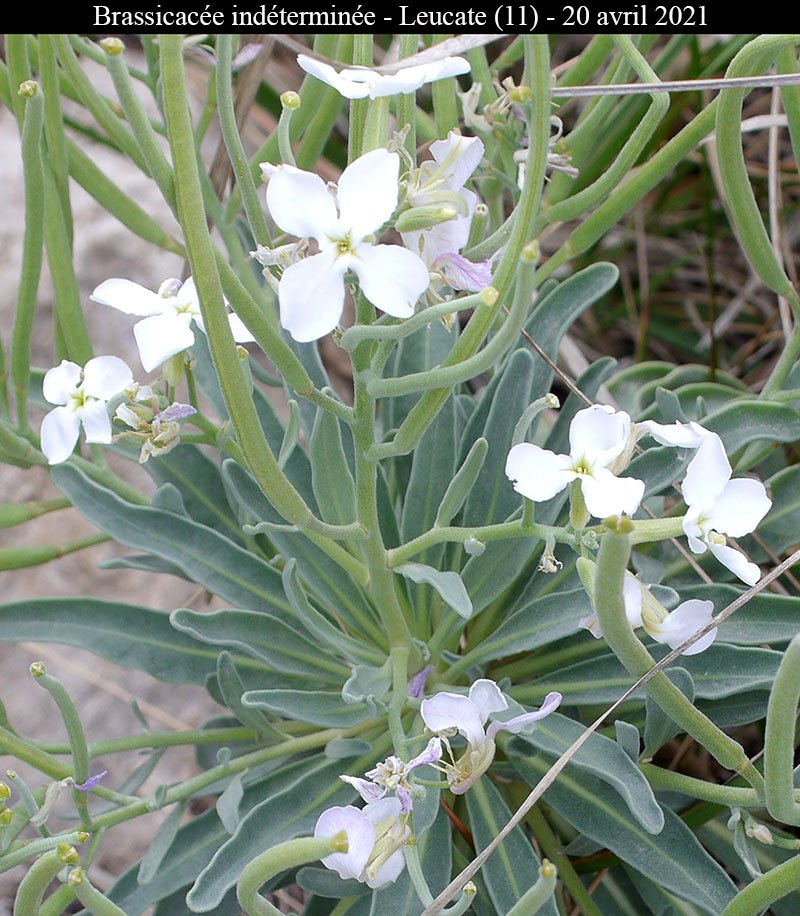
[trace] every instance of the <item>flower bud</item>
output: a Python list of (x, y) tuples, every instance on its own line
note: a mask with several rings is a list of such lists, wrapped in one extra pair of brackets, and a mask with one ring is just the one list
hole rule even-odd
[(401, 213), (396, 222), (396, 228), (399, 233), (430, 229), (435, 225), (455, 219), (459, 215), (453, 207), (432, 204), (423, 206), (414, 207)]
[(46, 673), (44, 662), (38, 661), (31, 664), (30, 668), (30, 672), (33, 677), (38, 678), (44, 676)]
[(69, 872), (67, 880), (67, 885), (70, 887), (78, 887), (84, 882), (84, 873), (81, 867), (76, 867)]
[(125, 48), (125, 44), (121, 39), (114, 37), (107, 37), (99, 42), (100, 45), (109, 56), (116, 56), (124, 52)]
[(79, 857), (77, 852), (74, 847), (67, 843), (59, 843), (56, 848), (56, 855), (60, 862), (67, 865), (77, 864), (79, 861)]
[(283, 108), (290, 111), (296, 111), (301, 105), (301, 98), (298, 93), (291, 91), (286, 91), (279, 97)]
[(0, 826), (8, 826), (11, 822), (13, 815), (11, 809), (5, 807), (0, 810)]
[(766, 825), (753, 822), (746, 824), (745, 833), (750, 837), (765, 845), (774, 845), (774, 838), (772, 833)]
[(0, 781), (0, 800), (8, 800), (11, 796), (11, 790), (9, 786), (4, 782)]
[(21, 83), (18, 90), (18, 94), (23, 97), (30, 99), (35, 97), (39, 91), (39, 84), (33, 80), (26, 80)]

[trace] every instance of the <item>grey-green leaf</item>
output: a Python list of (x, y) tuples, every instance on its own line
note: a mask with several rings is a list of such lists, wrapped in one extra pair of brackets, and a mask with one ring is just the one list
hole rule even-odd
[(424, 564), (409, 562), (396, 567), (394, 571), (400, 575), (416, 583), (426, 583), (432, 586), (444, 601), (450, 607), (465, 619), (469, 619), (473, 612), (473, 606), (466, 588), (459, 574), (454, 572), (442, 572)]
[(340, 421), (332, 414), (320, 408), (317, 413), (310, 440), (310, 455), (313, 488), (322, 519), (331, 524), (347, 525), (356, 519), (355, 486), (343, 446)]
[(290, 719), (296, 719), (325, 727), (346, 728), (359, 724), (375, 716), (374, 710), (364, 703), (349, 705), (343, 703), (341, 694), (322, 691), (304, 690), (265, 689), (248, 691), (243, 694), (242, 701), (244, 705), (267, 710)]

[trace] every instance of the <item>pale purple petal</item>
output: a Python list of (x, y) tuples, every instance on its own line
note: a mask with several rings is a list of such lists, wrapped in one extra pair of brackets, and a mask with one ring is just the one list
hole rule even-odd
[(425, 749), (418, 755), (410, 760), (405, 766), (405, 773), (406, 775), (419, 766), (427, 765), (441, 759), (442, 753), (442, 749), (441, 740), (437, 737), (433, 737), (429, 741)]
[(605, 405), (594, 405), (577, 412), (571, 423), (569, 432), (570, 448), (570, 455), (574, 463), (585, 462), (590, 469), (601, 467), (606, 469), (624, 451), (628, 442), (631, 422), (628, 414)]
[(41, 444), (41, 449), (50, 464), (60, 463), (68, 459), (72, 453), (78, 440), (80, 428), (80, 421), (76, 413), (67, 407), (62, 406), (50, 411), (43, 419), (40, 432)]
[(70, 394), (79, 387), (82, 377), (82, 368), (69, 360), (63, 360), (59, 365), (48, 370), (43, 379), (43, 396), (51, 404), (64, 405), (68, 402)]
[(82, 388), (86, 395), (103, 400), (109, 400), (121, 391), (133, 384), (133, 375), (127, 364), (121, 359), (115, 356), (101, 356), (89, 360), (84, 369), (84, 380)]
[(366, 70), (362, 71), (347, 70), (348, 76), (342, 76), (331, 66), (301, 53), (296, 60), (301, 68), (309, 74), (335, 89), (344, 97), (350, 99), (366, 98), (369, 94), (371, 84), (378, 75)]
[(645, 483), (635, 478), (622, 478), (614, 476), (606, 467), (596, 467), (591, 477), (581, 475), (581, 487), (586, 506), (591, 515), (598, 518), (603, 518), (624, 513), (630, 515), (634, 514), (638, 508), (644, 493)]
[(170, 405), (164, 410), (157, 414), (155, 418), (163, 422), (175, 421), (192, 416), (198, 412), (193, 406), (176, 402)]
[(328, 246), (322, 252), (292, 265), (285, 270), (279, 285), (280, 318), (281, 324), (296, 341), (306, 342), (316, 340), (331, 332), (339, 323), (344, 305), (344, 275), (349, 260), (338, 256), (335, 246)]
[(699, 448), (707, 435), (714, 435), (695, 422), (683, 423), (676, 422), (672, 424), (664, 425), (649, 420), (635, 424), (638, 429), (647, 433), (661, 445), (682, 448)]
[(412, 810), (413, 800), (410, 791), (401, 785), (396, 786), (396, 795), (401, 804), (401, 814), (407, 814)]
[(324, 181), (317, 175), (286, 164), (275, 170), (268, 182), (266, 195), (267, 205), (273, 220), (283, 231), (300, 238), (308, 237), (315, 238), (321, 247), (327, 244), (329, 237), (335, 235), (338, 223), (336, 205)]
[(751, 562), (739, 551), (726, 545), (718, 544), (709, 538), (706, 542), (709, 549), (716, 558), (739, 578), (752, 587), (761, 577), (761, 571), (755, 563)]
[(359, 241), (367, 234), (376, 232), (391, 216), (397, 205), (398, 197), (399, 155), (380, 148), (371, 151), (353, 161), (344, 171), (339, 179), (337, 196), (342, 226), (352, 232), (354, 242)]
[(740, 537), (752, 532), (771, 508), (772, 502), (767, 496), (764, 485), (759, 481), (748, 478), (731, 479), (704, 515), (704, 521), (708, 528), (735, 537)]
[(431, 266), (433, 270), (440, 271), (451, 287), (456, 290), (462, 290), (477, 292), (490, 285), (492, 280), (492, 270), (490, 261), (472, 262), (463, 256), (452, 251), (443, 253), (436, 258)]
[(90, 443), (101, 444), (109, 444), (112, 440), (112, 427), (105, 401), (94, 400), (87, 402), (77, 410), (77, 414), (84, 428), (86, 441)]
[(134, 334), (137, 344), (142, 365), (146, 372), (154, 371), (171, 357), (186, 350), (194, 344), (195, 338), (191, 326), (191, 319), (189, 315), (181, 315), (171, 310), (170, 311), (143, 319), (134, 326)]
[(358, 278), (363, 294), (375, 306), (393, 317), (407, 318), (413, 315), (416, 303), (429, 284), (428, 269), (419, 257), (407, 249), (393, 245), (372, 245), (362, 244), (357, 247), (351, 266)]
[[(711, 601), (692, 599), (681, 604), (670, 613), (666, 619), (657, 624), (647, 624), (646, 631), (657, 641), (675, 648), (712, 620), (713, 605)], [(682, 654), (689, 656), (700, 653), (710, 646), (717, 636), (717, 628), (712, 629)]]
[(506, 476), (512, 481), (517, 492), (536, 502), (546, 501), (564, 489), (578, 476), (572, 468), (572, 462), (569, 456), (559, 455), (529, 443), (521, 443), (511, 449), (507, 458), (505, 470)]
[(487, 738), (492, 741), (498, 732), (504, 730), (514, 733), (518, 733), (526, 729), (529, 725), (546, 717), (558, 708), (562, 700), (562, 695), (557, 692), (550, 692), (546, 697), (541, 707), (537, 710), (523, 714), (502, 722), (495, 721), (490, 724), (487, 733)]
[(483, 723), (487, 721), (491, 713), (502, 711), (508, 708), (507, 699), (494, 681), (485, 678), (475, 681), (471, 686), (469, 692), (469, 700), (474, 704)]
[(124, 313), (143, 317), (161, 313), (165, 307), (165, 299), (156, 293), (130, 280), (118, 278), (112, 278), (101, 283), (90, 296), (92, 301), (114, 308)]
[(90, 791), (108, 774), (108, 770), (104, 770), (93, 776), (91, 776), (84, 782), (80, 784), (76, 784), (73, 788), (79, 791), (86, 792)]
[(358, 793), (365, 802), (374, 802), (384, 797), (386, 793), (386, 788), (380, 786), (370, 780), (360, 778), (347, 775), (340, 775), (340, 780), (352, 786)]
[(407, 691), (407, 696), (417, 698), (423, 696), (427, 680), (434, 669), (434, 665), (427, 665), (411, 678), (408, 684)]
[(447, 692), (440, 692), (433, 697), (422, 702), (420, 712), (427, 728), (434, 733), (457, 731), (464, 735), (471, 746), (476, 748), (485, 742), (485, 734), (482, 721), (477, 707), (466, 696)]
[(685, 502), (690, 506), (699, 505), (708, 507), (713, 504), (731, 478), (731, 468), (721, 438), (715, 434), (709, 434), (698, 448), (687, 468), (687, 472), (681, 487)]
[(354, 806), (338, 806), (325, 810), (317, 820), (314, 832), (316, 838), (331, 838), (344, 830), (348, 840), (348, 852), (338, 852), (324, 857), (320, 860), (324, 866), (337, 872), (342, 879), (354, 878), (359, 879), (375, 846), (376, 834), (375, 826), (363, 812)]

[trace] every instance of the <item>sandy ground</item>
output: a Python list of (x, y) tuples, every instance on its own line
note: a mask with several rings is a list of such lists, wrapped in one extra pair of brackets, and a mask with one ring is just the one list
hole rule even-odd
[[(130, 707), (130, 699), (135, 696), (154, 730), (195, 727), (220, 710), (202, 689), (161, 683), (141, 673), (117, 667), (86, 652), (63, 646), (40, 646), (26, 643), (0, 645), (0, 697), (14, 726), (29, 737), (58, 742), (66, 735), (49, 695), (33, 686), (27, 669), (33, 660), (44, 659), (50, 672), (62, 679), (79, 708), (89, 739), (106, 738), (142, 730)], [(182, 265), (177, 257), (151, 248), (106, 214), (83, 190), (73, 184), (72, 197), (75, 226), (75, 265), (96, 354), (117, 353), (133, 367), (139, 366), (131, 329), (134, 319), (89, 302), (89, 294), (104, 279), (124, 276), (155, 289), (166, 277), (180, 276)], [(185, 605), (198, 590), (188, 582), (164, 576), (152, 577), (137, 571), (99, 569), (97, 564), (126, 551), (112, 544), (102, 544), (43, 566), (1, 574), (3, 601), (18, 601), (36, 597), (85, 595), (136, 602), (166, 611)], [(23, 184), (16, 122), (4, 109), (0, 113), (0, 183), (3, 205), (0, 209), (0, 324), (3, 342), (8, 347), (19, 275), (22, 244)], [(126, 825), (107, 835), (90, 874), (98, 886), (105, 887), (144, 851), (160, 817), (156, 815)], [(85, 145), (97, 165), (168, 229), (173, 223), (152, 182), (119, 156), (95, 143)], [(1, 545), (37, 544), (69, 540), (93, 530), (73, 509), (44, 517), (26, 525), (0, 531)], [(43, 469), (22, 470), (0, 464), (0, 502), (36, 500), (59, 495)], [(46, 275), (41, 285), (33, 346), (33, 364), (43, 368), (53, 365), (51, 284)], [(196, 771), (191, 751), (176, 749), (165, 754), (148, 786), (183, 779)], [(118, 785), (141, 760), (134, 755), (117, 755), (93, 762), (93, 770), (109, 768), (109, 786)], [(0, 876), (0, 916), (8, 914), (22, 870)], [(43, 784), (43, 778), (8, 757), (0, 757), (0, 772), (12, 767), (30, 777), (32, 786)], [(99, 68), (93, 68), (93, 78), (103, 78)]]

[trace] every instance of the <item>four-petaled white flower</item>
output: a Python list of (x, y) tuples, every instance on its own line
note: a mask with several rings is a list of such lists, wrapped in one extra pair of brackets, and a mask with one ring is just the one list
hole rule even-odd
[(311, 75), (335, 89), (344, 97), (349, 99), (374, 98), (414, 92), (423, 85), (443, 78), (464, 74), (470, 70), (469, 61), (460, 57), (449, 57), (423, 64), (414, 65), (401, 69), (396, 74), (383, 75), (367, 68), (355, 67), (345, 68), (337, 72), (333, 66), (300, 53), (297, 60), (301, 68)]
[[(623, 584), (624, 613), (633, 629), (641, 627), (656, 641), (675, 649), (712, 619), (714, 607), (712, 601), (693, 599), (687, 600), (666, 614), (647, 588), (635, 577), (627, 572)], [(701, 653), (715, 641), (718, 632), (716, 626), (681, 654), (688, 656)], [(581, 620), (580, 625), (588, 630), (598, 639), (603, 635), (596, 613)]]
[(441, 740), (434, 736), (420, 754), (406, 762), (393, 754), (379, 763), (371, 770), (365, 773), (366, 779), (344, 775), (340, 776), (341, 780), (353, 786), (365, 802), (373, 802), (384, 797), (390, 791), (394, 791), (401, 804), (401, 811), (404, 815), (412, 809), (412, 788), (407, 778), (415, 768), (437, 762), (442, 756)]
[[(127, 314), (145, 317), (134, 325), (134, 333), (144, 371), (152, 372), (170, 358), (192, 346), (195, 340), (192, 323), (205, 331), (194, 281), (190, 276), (184, 283), (174, 278), (163, 282), (157, 294), (131, 280), (116, 278), (106, 280), (95, 289), (90, 298), (95, 302), (109, 306)], [(227, 316), (236, 343), (253, 342), (254, 338), (239, 317), (232, 313)]]
[(366, 238), (380, 229), (396, 209), (398, 197), (399, 155), (378, 148), (356, 159), (342, 172), (335, 199), (318, 175), (289, 166), (261, 165), (268, 177), (267, 204), (272, 217), (280, 228), (291, 235), (316, 239), (320, 252), (291, 265), (284, 272), (279, 283), (280, 322), (296, 340), (305, 342), (319, 339), (334, 329), (339, 322), (344, 304), (344, 275), (351, 268), (358, 278), (362, 293), (371, 303), (394, 317), (405, 318), (412, 316), (417, 301), (428, 285), (429, 277), (425, 264), (417, 255), (400, 246), (371, 244)]
[(424, 163), (412, 177), (412, 184), (409, 188), (408, 200), (413, 208), (435, 204), (448, 205), (448, 199), (455, 202), (461, 213), (453, 219), (442, 222), (428, 229), (400, 233), (405, 244), (410, 250), (418, 253), (432, 270), (440, 273), (451, 287), (458, 290), (479, 291), (492, 283), (490, 262), (473, 263), (459, 254), (467, 242), (474, 211), (479, 198), (463, 186), (483, 158), (484, 146), (480, 139), (464, 137), (450, 130), (446, 139), (434, 141), (429, 148), (434, 160)]
[(354, 806), (338, 806), (325, 810), (316, 821), (314, 837), (333, 837), (342, 831), (346, 834), (348, 842), (348, 852), (333, 853), (320, 859), (324, 866), (337, 872), (342, 879), (355, 879), (365, 883), (372, 888), (378, 888), (395, 881), (403, 870), (405, 863), (402, 848), (411, 836), (411, 831), (402, 815), (400, 801), (396, 798), (382, 798), (359, 809)]
[(107, 402), (134, 382), (131, 370), (122, 360), (114, 356), (103, 356), (90, 359), (83, 369), (75, 363), (65, 360), (45, 374), (43, 382), (43, 395), (48, 402), (59, 405), (44, 417), (41, 428), (41, 449), (51, 465), (68, 460), (78, 440), (81, 425), (83, 425), (87, 442), (108, 444), (112, 441), (112, 428), (107, 409)]
[(538, 502), (549, 500), (575, 480), (579, 480), (586, 507), (591, 515), (600, 518), (623, 513), (631, 515), (636, 511), (644, 493), (644, 483), (636, 478), (617, 478), (610, 469), (629, 447), (631, 427), (631, 420), (628, 414), (605, 405), (596, 405), (577, 412), (571, 423), (569, 435), (570, 455), (559, 455), (530, 443), (522, 443), (513, 447), (509, 453), (506, 464), (506, 475), (513, 481), (515, 490), (531, 500)]
[(759, 579), (761, 574), (757, 565), (751, 562), (740, 552), (726, 544), (724, 535), (739, 537), (752, 533), (772, 506), (762, 482), (748, 478), (731, 479), (732, 470), (719, 435), (713, 434), (706, 436), (688, 467), (681, 489), (689, 510), (682, 521), (691, 551), (700, 554), (708, 550), (740, 579), (752, 587)]
[(499, 731), (506, 730), (517, 733), (553, 712), (561, 702), (561, 694), (554, 692), (547, 695), (541, 708), (503, 721), (494, 720), (485, 728), (490, 715), (508, 709), (508, 701), (495, 682), (488, 679), (478, 679), (470, 688), (469, 695), (441, 692), (422, 702), (420, 712), (427, 728), (441, 737), (449, 745), (447, 737), (459, 733), (467, 739), (467, 751), (457, 760), (443, 764), (450, 789), (454, 794), (464, 794), (492, 763), (495, 751), (495, 737)]

